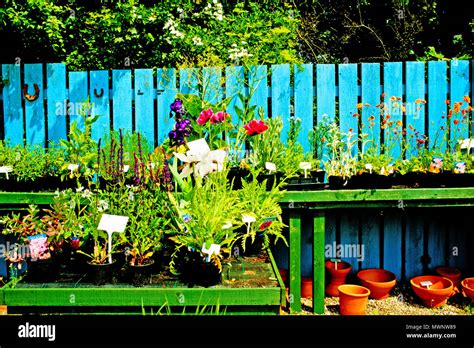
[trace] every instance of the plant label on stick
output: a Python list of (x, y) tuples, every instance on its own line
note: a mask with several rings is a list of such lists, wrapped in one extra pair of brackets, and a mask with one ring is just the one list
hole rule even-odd
[(430, 281), (424, 281), (420, 282), (420, 285), (423, 287), (429, 288), (432, 284), (432, 282)]
[(333, 258), (335, 259), (331, 259), (329, 260), (335, 264), (335, 270), (339, 269), (338, 268), (338, 263), (341, 262), (341, 259)]
[(129, 165), (124, 165), (123, 168), (123, 172), (126, 173), (127, 173), (130, 167)]
[(312, 166), (310, 162), (300, 162), (299, 165), (300, 169), (303, 169), (304, 171), (304, 177), (307, 178), (307, 171), (311, 169), (312, 167)]
[(220, 252), (220, 245), (216, 244), (211, 244), (209, 248), (206, 248), (206, 243), (203, 243), (202, 250), (201, 250), (203, 254), (207, 254), (206, 261), (209, 262), (212, 255), (213, 254), (214, 254), (218, 255)]
[(6, 174), (5, 175), (6, 179), (9, 180), (9, 173), (13, 171), (13, 167), (11, 166), (0, 166), (0, 173)]
[(124, 233), (129, 217), (127, 216), (112, 215), (108, 214), (103, 214), (99, 223), (98, 228), (99, 230), (103, 230), (107, 232), (108, 236), (108, 255), (109, 263), (112, 263), (112, 234), (115, 232), (120, 233)]
[(68, 167), (68, 171), (69, 169), (72, 175), (73, 173), (73, 172), (78, 170), (79, 166), (78, 164), (69, 164)]
[(270, 162), (266, 162), (265, 165), (265, 169), (266, 169), (270, 172), (267, 174), (271, 174), (271, 173), (276, 171), (276, 167), (275, 163)]

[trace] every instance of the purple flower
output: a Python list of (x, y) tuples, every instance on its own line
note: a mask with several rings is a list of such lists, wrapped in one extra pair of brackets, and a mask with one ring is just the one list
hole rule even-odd
[(172, 114), (174, 111), (176, 119), (179, 119), (184, 115), (185, 111), (183, 105), (183, 101), (178, 98), (174, 99), (176, 100), (170, 105), (171, 112), (170, 110), (170, 118), (173, 117), (173, 114)]

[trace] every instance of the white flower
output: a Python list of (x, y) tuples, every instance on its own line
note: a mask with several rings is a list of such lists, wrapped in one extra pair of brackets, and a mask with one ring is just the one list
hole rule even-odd
[(134, 199), (134, 194), (131, 190), (128, 195), (128, 199), (129, 201), (133, 201)]
[(100, 200), (98, 203), (98, 211), (102, 212), (107, 210), (108, 208), (108, 202), (104, 200)]
[(74, 209), (75, 207), (75, 201), (74, 200), (70, 200), (69, 203), (69, 205), (70, 209)]
[(84, 191), (81, 196), (84, 198), (90, 198), (92, 196), (92, 192), (88, 189), (84, 190)]
[(202, 39), (199, 37), (194, 36), (192, 39), (194, 45), (198, 46), (202, 46), (203, 44)]
[(229, 221), (225, 223), (222, 227), (222, 229), (228, 229), (232, 228), (233, 224), (232, 226), (232, 222)]
[(76, 187), (76, 192), (82, 192), (84, 189), (84, 187), (82, 186), (77, 188)]
[(256, 217), (250, 214), (242, 214), (242, 222), (249, 224), (256, 221)]

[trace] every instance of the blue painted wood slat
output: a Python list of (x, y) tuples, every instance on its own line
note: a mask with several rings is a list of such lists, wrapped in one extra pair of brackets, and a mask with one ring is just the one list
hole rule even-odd
[[(352, 115), (359, 113), (357, 107), (358, 101), (358, 97), (357, 64), (338, 64), (339, 88), (339, 112), (340, 128), (342, 132), (347, 133), (350, 129), (356, 136), (358, 133), (358, 124), (359, 118)], [(353, 155), (357, 154), (358, 150), (357, 146), (353, 146), (352, 151)]]
[(89, 93), (92, 106), (91, 116), (99, 116), (98, 120), (92, 125), (92, 138), (96, 141), (110, 132), (111, 125), (110, 114), (110, 105), (109, 82), (109, 72), (105, 70), (98, 70), (94, 71), (90, 71), (90, 89)]
[(88, 112), (87, 106), (88, 98), (88, 76), (87, 72), (69, 72), (69, 109), (70, 121), (71, 125), (75, 120), (79, 128), (84, 129), (84, 118)]
[(267, 118), (269, 114), (268, 111), (268, 97), (267, 66), (261, 65), (259, 66), (250, 66), (248, 76), (248, 81), (250, 101), (250, 106), (256, 105), (255, 114), (255, 118), (258, 118), (258, 112), (260, 108), (263, 108), (264, 118)]
[[(409, 158), (418, 154), (417, 148), (418, 146), (416, 141), (419, 135), (423, 135), (425, 128), (425, 104), (421, 101), (426, 101), (425, 95), (426, 91), (425, 84), (425, 62), (406, 62), (406, 120), (406, 139), (408, 146), (408, 150), (406, 154), (406, 158)], [(420, 132), (418, 135), (415, 133)]]
[(346, 212), (341, 216), (340, 225), (340, 235), (341, 253), (342, 251), (341, 259), (351, 264), (352, 268), (352, 273), (357, 273), (359, 270), (359, 264), (360, 256), (362, 256), (358, 252), (362, 250), (358, 248), (362, 245), (359, 242), (359, 233), (358, 229), (359, 223), (359, 218), (360, 212), (351, 210)]
[(26, 144), (39, 144), (45, 147), (46, 136), (45, 119), (44, 100), (43, 89), (44, 91), (43, 76), (43, 65), (38, 63), (39, 64), (25, 64), (24, 69), (24, 83), (28, 85), (28, 94), (35, 95), (34, 84), (37, 84), (39, 89), (39, 95), (37, 99), (33, 101), (25, 100), (25, 115), (26, 137)]
[(222, 73), (221, 68), (215, 67), (204, 67), (202, 70), (202, 76), (203, 99), (211, 104), (215, 104), (221, 101), (223, 97), (223, 90), (221, 84)]
[(199, 95), (199, 69), (195, 68), (186, 68), (179, 70), (180, 86), (180, 92), (184, 94), (192, 94)]
[[(452, 150), (456, 145), (457, 140), (464, 139), (469, 137), (469, 123), (468, 104), (465, 102), (464, 97), (469, 95), (469, 89), (470, 85), (469, 78), (469, 61), (463, 60), (452, 60), (450, 64), (450, 106), (453, 110), (455, 102), (462, 102), (460, 112), (456, 113), (454, 110), (450, 120), (451, 124), (450, 141)], [(456, 119), (459, 123), (457, 125), (453, 124)], [(465, 110), (464, 115), (462, 110)]]
[(361, 264), (361, 269), (374, 268), (380, 268), (380, 225), (381, 221), (379, 216), (375, 214), (370, 214), (368, 210), (365, 214), (361, 211), (361, 229), (362, 227), (361, 236), (361, 247), (363, 251), (363, 258)]
[(169, 131), (171, 130), (175, 120), (169, 118), (170, 106), (174, 101), (178, 92), (176, 85), (177, 80), (176, 71), (175, 69), (157, 69), (157, 85), (160, 92), (157, 97), (158, 107), (157, 123), (158, 131), (158, 144), (160, 144), (167, 139)]
[(405, 244), (405, 278), (409, 279), (423, 274), (423, 268), (422, 257), (424, 253), (424, 217), (419, 213), (407, 215), (406, 223)]
[(300, 132), (297, 140), (302, 146), (304, 151), (306, 152), (310, 150), (310, 142), (308, 138), (308, 134), (313, 128), (313, 106), (314, 102), (313, 89), (313, 65), (311, 64), (294, 65), (294, 114), (296, 122), (300, 122)]
[(445, 265), (446, 259), (446, 237), (447, 239), (446, 230), (447, 230), (445, 221), (445, 217), (441, 216), (435, 216), (431, 215), (429, 218), (427, 240), (428, 238), (428, 255), (432, 261), (428, 264), (431, 271), (433, 271), (437, 267), (441, 265)]
[[(447, 65), (445, 61), (430, 61), (428, 64), (428, 118), (429, 122), (428, 127), (429, 146), (431, 148), (435, 147), (444, 153), (446, 149), (446, 132), (447, 124), (446, 120), (447, 112), (447, 107), (446, 103), (447, 97)], [(442, 126), (445, 130), (441, 129)]]
[(385, 116), (391, 115), (384, 131), (384, 152), (389, 154), (394, 159), (398, 159), (401, 153), (402, 126), (397, 125), (403, 121), (402, 116), (403, 90), (403, 85), (402, 74), (403, 66), (401, 62), (391, 62), (389, 63), (384, 63), (384, 106), (388, 106), (388, 110), (385, 110)]
[(281, 140), (285, 143), (287, 139), (288, 132), (290, 128), (289, 122), (290, 115), (290, 68), (289, 64), (281, 64), (277, 65), (272, 65), (271, 83), (272, 111), (272, 118), (281, 117), (283, 123), (283, 127), (281, 135)]
[(66, 68), (65, 64), (59, 63), (46, 64), (47, 78), (47, 107), (48, 129), (48, 140), (51, 141), (57, 142), (61, 139), (65, 139), (67, 130), (66, 126), (67, 124), (67, 105), (68, 107), (66, 88)]
[(402, 268), (402, 226), (400, 212), (384, 212), (384, 245), (383, 243), (384, 252), (383, 265), (384, 269), (392, 271), (400, 280)]
[(142, 135), (149, 143), (154, 144), (155, 142), (154, 132), (155, 128), (154, 111), (154, 92), (153, 69), (136, 69), (134, 73), (135, 114), (135, 130), (141, 133)]
[(2, 78), (6, 83), (3, 89), (3, 101), (4, 123), (5, 139), (10, 141), (10, 145), (23, 144), (24, 139), (24, 127), (23, 108), (21, 103), (22, 93), (22, 87), (20, 75), (20, 65), (12, 64), (4, 64), (2, 67)]
[(131, 89), (132, 85), (131, 74), (131, 70), (112, 70), (113, 102), (113, 126), (114, 130), (119, 130), (119, 129), (132, 131), (132, 93)]
[(226, 112), (232, 116), (232, 123), (236, 126), (239, 122), (238, 116), (235, 109), (236, 107), (243, 111), (244, 107), (241, 97), (244, 96), (245, 98), (245, 84), (244, 67), (240, 66), (227, 66), (225, 72), (226, 78), (226, 82), (225, 86), (226, 90), (226, 98), (230, 98), (229, 101)]
[[(371, 141), (362, 149), (364, 153), (369, 147), (373, 147), (376, 153), (380, 153), (380, 111), (377, 107), (380, 103), (381, 99), (380, 80), (380, 64), (376, 63), (364, 63), (361, 67), (361, 101), (364, 105), (361, 113), (362, 133), (368, 134), (368, 139)], [(365, 104), (369, 104), (369, 106), (365, 106)]]

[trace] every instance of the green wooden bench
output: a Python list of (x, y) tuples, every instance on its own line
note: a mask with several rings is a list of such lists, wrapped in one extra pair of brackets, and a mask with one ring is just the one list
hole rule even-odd
[[(326, 190), (316, 191), (286, 192), (281, 201), (282, 206), (290, 211), (290, 234), (289, 238), (290, 252), (290, 277), (289, 281), (290, 291), (289, 296), (291, 312), (301, 312), (301, 298), (300, 294), (301, 274), (301, 220), (303, 215), (307, 216), (308, 210), (312, 214), (314, 229), (313, 278), (313, 312), (320, 314), (324, 314), (325, 260), (325, 212), (331, 209), (372, 208), (392, 208), (396, 209), (458, 207), (474, 206), (474, 188), (419, 188), (415, 189), (358, 190)], [(30, 204), (48, 204), (52, 202), (54, 194), (50, 193), (0, 193), (0, 211)], [(283, 305), (285, 301), (284, 287), (277, 270), (276, 273), (280, 287), (280, 301)], [(13, 294), (15, 290), (6, 288), (4, 292), (4, 301), (17, 295), (5, 295), (9, 293)], [(234, 295), (244, 301), (246, 296)], [(237, 289), (236, 292), (245, 292), (245, 289)], [(31, 290), (20, 290), (26, 294)], [(138, 294), (140, 290), (132, 290)], [(109, 296), (103, 291), (104, 296)], [(275, 270), (276, 266), (272, 260)]]

